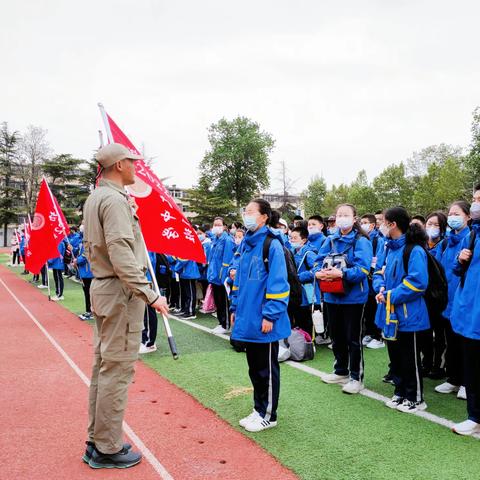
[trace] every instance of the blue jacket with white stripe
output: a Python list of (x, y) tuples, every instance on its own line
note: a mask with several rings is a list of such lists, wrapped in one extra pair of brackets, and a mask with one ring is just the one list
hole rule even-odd
[[(387, 298), (387, 291), (391, 292), (391, 302), (398, 320), (398, 330), (408, 332), (427, 330), (430, 326), (427, 308), (424, 298), (425, 291), (428, 285), (428, 270), (427, 255), (424, 249), (418, 245), (413, 248), (410, 255), (408, 266), (408, 275), (405, 274), (403, 258), (406, 242), (405, 234), (396, 240), (389, 239), (384, 265), (374, 273), (373, 278), (374, 290), (378, 293), (383, 286), (385, 288), (384, 297)], [(385, 303), (380, 303), (377, 308), (375, 323), (381, 330), (385, 326), (387, 312)]]
[(461, 249), (463, 239), (469, 235), (470, 231), (469, 227), (465, 227), (459, 233), (452, 232), (447, 238), (447, 246), (445, 250), (440, 252), (440, 258), (437, 257), (441, 263), (445, 272), (448, 284), (448, 304), (442, 315), (444, 318), (449, 319), (451, 315), (455, 293), (460, 282), (460, 277), (453, 273), (457, 257)]
[[(314, 276), (311, 271), (315, 263), (317, 252), (314, 246), (309, 243), (307, 243), (297, 250), (292, 249), (299, 279), (302, 284), (312, 284), (314, 281)], [(302, 287), (302, 301), (301, 306), (306, 306), (311, 305), (307, 298), (306, 291)], [(318, 302), (315, 294), (315, 303), (320, 303)]]
[[(289, 284), (284, 251), (280, 241), (273, 240), (270, 246), (268, 258), (269, 269), (268, 274), (263, 259), (263, 245), (267, 235), (277, 238), (266, 226), (255, 232), (248, 232), (243, 243), (242, 254), (239, 262), (231, 296), (231, 305), (230, 310), (235, 313), (235, 321), (232, 333), (233, 340), (257, 343), (268, 343), (286, 338), (290, 335), (291, 331), (289, 317), (287, 312), (289, 296)], [(261, 333), (263, 319), (273, 322), (273, 330), (268, 333)]]
[(212, 245), (207, 273), (207, 280), (211, 283), (217, 285), (223, 285), (228, 273), (228, 268), (233, 257), (236, 246), (232, 238), (228, 233), (224, 232), (221, 236), (214, 238)]
[[(480, 221), (474, 221), (471, 227), (476, 233), (474, 251), (471, 261), (465, 276), (463, 287), (460, 283), (457, 289), (450, 318), (453, 330), (464, 337), (475, 340), (480, 340), (480, 240)], [(461, 243), (460, 250), (469, 248), (470, 236), (466, 236)], [(459, 276), (462, 271), (462, 267), (457, 260), (454, 270), (454, 273)]]

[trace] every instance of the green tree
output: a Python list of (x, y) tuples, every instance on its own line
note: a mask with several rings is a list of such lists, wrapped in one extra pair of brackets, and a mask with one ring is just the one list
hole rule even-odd
[(415, 212), (425, 215), (436, 210), (446, 210), (453, 201), (465, 198), (465, 187), (468, 177), (460, 161), (455, 158), (448, 158), (442, 165), (435, 163), (430, 164), (427, 171), (427, 174), (420, 178), (416, 186), (413, 199), (414, 203)]
[(339, 204), (349, 203), (349, 196), (350, 190), (349, 185), (341, 184), (338, 186), (333, 185), (327, 192), (324, 199), (324, 212), (325, 216), (330, 216), (328, 215), (334, 214), (336, 209)]
[(15, 131), (11, 133), (8, 128), (8, 123), (3, 122), (0, 131), (0, 224), (3, 224), (3, 234), (4, 246), (7, 246), (7, 231), (9, 223), (17, 221), (17, 204), (22, 196), (22, 190), (18, 188), (12, 179), (15, 175), (15, 170), (18, 151), (19, 134)]
[(200, 164), (200, 185), (207, 185), (209, 191), (222, 198), (232, 199), (238, 208), (244, 205), (254, 196), (269, 186), (268, 168), (270, 163), (269, 155), (274, 146), (274, 140), (270, 134), (260, 130), (260, 125), (245, 117), (238, 117), (231, 121), (224, 118), (209, 127), (209, 135), (210, 149), (206, 153)]
[(232, 222), (239, 219), (239, 210), (235, 207), (234, 203), (230, 200), (197, 186), (197, 187), (188, 191), (186, 200), (190, 210), (196, 214), (192, 219), (194, 223), (212, 223), (214, 218), (218, 216), (224, 217), (227, 222)]
[(427, 147), (418, 152), (414, 152), (410, 158), (406, 162), (406, 172), (410, 177), (420, 178), (428, 173), (428, 167), (432, 164), (443, 165), (448, 158), (456, 158), (460, 159), (462, 156), (462, 148), (458, 146), (454, 146), (442, 143), (440, 144)]
[(378, 209), (378, 203), (375, 191), (369, 184), (365, 170), (361, 170), (354, 181), (350, 184), (348, 195), (348, 202), (355, 206), (359, 215), (367, 213), (372, 213)]
[(46, 178), (53, 193), (61, 206), (66, 218), (69, 223), (79, 223), (79, 213), (84, 201), (85, 196), (89, 194), (89, 189), (80, 183), (86, 169), (82, 167), (84, 160), (74, 158), (69, 154), (58, 154), (51, 159), (45, 161), (42, 165), (42, 171)]
[(324, 203), (327, 192), (327, 186), (325, 181), (323, 177), (319, 176), (314, 176), (311, 181), (304, 192), (303, 191), (302, 198), (306, 217), (308, 217), (316, 214), (318, 215), (324, 212)]
[(373, 181), (373, 188), (376, 194), (379, 208), (383, 209), (395, 206), (402, 206), (410, 211), (414, 205), (413, 198), (414, 184), (412, 180), (406, 176), (406, 170), (403, 162), (398, 165), (391, 165), (384, 169)]
[(471, 127), (472, 138), (469, 150), (464, 161), (467, 175), (466, 188), (470, 196), (474, 185), (480, 182), (480, 107), (476, 107), (473, 113), (473, 117)]

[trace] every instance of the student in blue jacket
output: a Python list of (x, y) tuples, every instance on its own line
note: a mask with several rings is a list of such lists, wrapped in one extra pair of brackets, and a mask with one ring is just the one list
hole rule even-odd
[[(257, 432), (276, 426), (280, 383), (280, 372), (278, 360), (279, 340), (287, 338), (291, 332), (287, 309), (289, 297), (289, 286), (284, 251), (281, 243), (267, 226), (270, 222), (272, 211), (269, 203), (261, 198), (250, 202), (245, 209), (244, 224), (248, 231), (244, 241), (242, 252), (233, 288), (231, 309), (233, 326), (232, 339), (236, 341), (245, 342), (249, 374), (254, 391), (254, 409), (251, 414), (239, 421), (240, 425), (250, 432)], [(267, 236), (272, 237), (268, 255), (268, 270), (263, 258), (263, 249)]]
[[(156, 341), (158, 326), (158, 319), (156, 310), (150, 305), (146, 304), (144, 312), (144, 327), (142, 331), (142, 340), (139, 349), (139, 354), (146, 354), (155, 352), (157, 350)], [(154, 272), (157, 272), (157, 256), (155, 252), (148, 251), (149, 258)], [(147, 280), (152, 283), (154, 282), (149, 268), (146, 273)], [(164, 295), (165, 291), (160, 290), (160, 294)]]
[(181, 297), (182, 301), (181, 308), (180, 317), (184, 319), (196, 319), (196, 282), (200, 277), (200, 271), (197, 262), (188, 260), (178, 258), (173, 270), (179, 275), (180, 281)]
[(84, 246), (82, 241), (78, 247), (78, 255), (74, 261), (76, 266), (78, 269), (79, 276), (81, 280), (84, 294), (85, 304), (85, 313), (78, 316), (82, 320), (89, 320), (93, 318), (91, 310), (90, 295), (90, 290), (92, 279), (94, 278), (91, 270), (90, 265), (85, 255), (85, 251)]
[(300, 306), (289, 306), (289, 315), (295, 327), (299, 327), (313, 337), (312, 305), (315, 303), (314, 286), (314, 275), (311, 271), (315, 263), (318, 252), (312, 244), (308, 241), (309, 237), (308, 230), (303, 227), (295, 227), (291, 233), (290, 243), (296, 266), (300, 282), (302, 285), (302, 300)]
[(213, 329), (213, 333), (218, 333), (223, 334), (228, 332), (230, 328), (229, 309), (227, 294), (224, 284), (228, 274), (228, 269), (236, 248), (235, 244), (230, 234), (226, 230), (226, 225), (222, 217), (217, 217), (214, 221), (212, 231), (214, 235), (207, 273), (207, 278), (212, 287), (219, 325)]
[[(427, 255), (424, 249), (426, 235), (423, 227), (413, 223), (410, 226), (410, 217), (405, 209), (401, 207), (389, 208), (385, 213), (384, 231), (388, 241), (384, 265), (375, 272), (373, 281), (378, 307), (376, 317), (376, 325), (392, 340), (387, 339), (387, 343), (391, 372), (395, 386), (394, 396), (385, 405), (406, 413), (413, 413), (427, 408), (423, 398), (423, 384), (418, 336), (418, 332), (425, 331), (430, 327), (427, 308), (424, 297), (428, 284), (428, 270)], [(415, 244), (409, 258), (407, 275), (404, 268), (404, 251), (407, 244)], [(397, 332), (385, 330), (395, 325), (395, 318), (397, 322)]]
[[(362, 342), (362, 329), (364, 308), (368, 298), (368, 277), (373, 256), (371, 243), (359, 224), (355, 219), (357, 214), (354, 206), (349, 204), (342, 204), (337, 207), (336, 214), (336, 225), (339, 230), (328, 238), (324, 243), (316, 260), (315, 275), (318, 280), (327, 281), (338, 279), (343, 279), (346, 289), (344, 294), (324, 293), (324, 303), (329, 322), (332, 341), (332, 349), (335, 357), (334, 372), (323, 376), (322, 380), (326, 383), (344, 384), (342, 391), (349, 394), (358, 394), (363, 388), (364, 366)], [(347, 266), (341, 269), (336, 267), (330, 268), (322, 268), (326, 256), (334, 253), (346, 254)]]
[(203, 299), (205, 298), (208, 286), (207, 274), (208, 266), (209, 259), (212, 246), (212, 242), (206, 234), (206, 232), (210, 230), (210, 226), (206, 225), (202, 225), (197, 228), (197, 234), (201, 243), (203, 247), (206, 259), (206, 264), (198, 264), (200, 274), (199, 283), (200, 283), (203, 295)]
[[(423, 375), (432, 379), (440, 379), (445, 377), (445, 352), (446, 348), (445, 331), (445, 325), (441, 316), (437, 313), (429, 312), (429, 317), (431, 328), (421, 333), (421, 351)], [(441, 261), (441, 257), (448, 244), (445, 238), (447, 225), (447, 217), (442, 211), (436, 211), (431, 213), (427, 216), (425, 229), (428, 237), (427, 247), (429, 252), (439, 261)]]
[(314, 215), (309, 217), (308, 222), (308, 243), (318, 252), (322, 246), (324, 241), (326, 237), (324, 233), (325, 229), (324, 219), (319, 215)]
[(464, 239), (469, 236), (470, 230), (468, 223), (470, 219), (470, 204), (464, 201), (458, 201), (453, 203), (450, 207), (448, 215), (448, 224), (451, 229), (450, 235), (447, 238), (447, 244), (446, 248), (441, 250), (440, 261), (444, 269), (448, 283), (448, 304), (442, 315), (446, 341), (445, 363), (446, 375), (447, 377), (445, 382), (435, 387), (436, 392), (445, 394), (456, 393), (458, 398), (466, 399), (465, 389), (463, 379), (463, 357), (461, 336), (455, 333), (452, 329), (450, 320), (455, 293), (460, 282), (460, 277), (454, 274), (453, 270)]
[(462, 337), (464, 357), (464, 377), (466, 390), (468, 419), (454, 426), (453, 431), (458, 434), (465, 435), (471, 435), (480, 433), (480, 287), (480, 184), (475, 187), (473, 200), (470, 210), (470, 216), (472, 220), (471, 227), (474, 237), (466, 236), (463, 240), (457, 262), (454, 271), (461, 279), (455, 297), (451, 315), (452, 329)]
[(63, 259), (65, 251), (65, 242), (61, 241), (58, 246), (58, 251), (59, 255), (57, 257), (48, 260), (48, 264), (49, 268), (53, 270), (53, 276), (55, 284), (56, 296), (52, 297), (52, 300), (55, 301), (64, 300), (63, 292), (64, 288), (64, 280), (62, 275), (64, 267)]
[(360, 222), (362, 230), (367, 234), (371, 242), (373, 255), (368, 282), (369, 282), (369, 293), (367, 302), (365, 306), (364, 317), (364, 336), (362, 342), (363, 345), (371, 349), (379, 349), (385, 347), (380, 330), (375, 324), (375, 317), (377, 308), (377, 304), (375, 298), (376, 293), (373, 288), (372, 279), (373, 274), (376, 269), (377, 261), (378, 257), (382, 257), (385, 246), (385, 241), (383, 236), (381, 236), (376, 228), (376, 218), (374, 214), (364, 214), (361, 218)]

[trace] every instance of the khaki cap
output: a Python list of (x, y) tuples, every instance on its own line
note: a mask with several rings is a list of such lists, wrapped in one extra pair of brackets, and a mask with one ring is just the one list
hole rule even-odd
[(132, 153), (124, 146), (120, 144), (116, 143), (111, 143), (99, 149), (96, 155), (96, 158), (98, 162), (103, 168), (107, 168), (124, 159), (138, 160), (143, 159), (143, 157)]

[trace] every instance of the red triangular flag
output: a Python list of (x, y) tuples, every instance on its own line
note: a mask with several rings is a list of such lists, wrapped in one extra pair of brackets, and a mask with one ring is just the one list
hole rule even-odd
[(51, 192), (45, 179), (43, 179), (40, 188), (37, 201), (36, 208), (31, 228), (30, 237), (25, 261), (27, 270), (35, 274), (39, 273), (41, 269), (48, 259), (54, 258), (59, 256), (58, 245), (65, 237), (69, 232), (69, 228), (64, 216), (57, 201)]
[[(143, 160), (135, 161), (136, 176), (136, 184), (127, 187), (129, 194), (133, 196), (138, 206), (137, 214), (139, 219), (143, 236), (148, 250), (154, 252), (173, 255), (183, 259), (193, 260), (202, 263), (206, 263), (204, 249), (194, 229), (178, 207), (161, 181), (151, 169), (147, 166)], [(103, 111), (109, 142), (119, 143), (126, 147), (133, 153), (141, 155), (132, 143), (106, 112)]]

